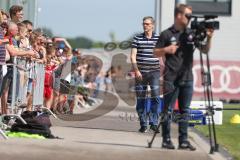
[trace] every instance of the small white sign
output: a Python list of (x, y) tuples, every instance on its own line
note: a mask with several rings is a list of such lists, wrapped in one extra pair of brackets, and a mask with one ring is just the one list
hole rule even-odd
[[(205, 115), (206, 111), (206, 102), (204, 101), (192, 101), (191, 104), (190, 108), (194, 109), (198, 109), (202, 111)], [(213, 117), (216, 125), (222, 125), (223, 117), (222, 111), (218, 111), (214, 110), (214, 115)], [(213, 101), (213, 107), (216, 108), (223, 108), (223, 102), (219, 101)], [(206, 122), (208, 125), (208, 119), (206, 116)], [(202, 108), (203, 110), (200, 109)]]

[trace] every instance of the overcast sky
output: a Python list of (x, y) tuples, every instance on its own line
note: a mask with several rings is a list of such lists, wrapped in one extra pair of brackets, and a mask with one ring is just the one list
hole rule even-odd
[(128, 38), (132, 35), (137, 32), (142, 31), (141, 23), (144, 16), (154, 16), (154, 0), (38, 0), (40, 10), (38, 17), (38, 26), (42, 27), (44, 26), (51, 29), (55, 35), (60, 35), (66, 37), (86, 36), (94, 40), (110, 41), (109, 34), (111, 32), (116, 32), (116, 40), (124, 40)]

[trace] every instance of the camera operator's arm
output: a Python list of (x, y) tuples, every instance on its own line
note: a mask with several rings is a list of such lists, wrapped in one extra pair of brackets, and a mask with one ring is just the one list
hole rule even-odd
[(179, 47), (178, 45), (171, 45), (166, 47), (160, 48), (155, 48), (154, 51), (154, 55), (157, 57), (162, 57), (166, 55), (164, 54), (175, 54), (177, 50)]
[(209, 51), (211, 47), (211, 41), (213, 34), (214, 30), (212, 29), (207, 29), (207, 33), (206, 31), (207, 34), (207, 38), (206, 43), (199, 48), (200, 51), (207, 54)]
[(169, 37), (164, 33), (166, 32), (162, 32), (159, 38), (155, 48), (154, 51), (154, 55), (157, 57), (163, 57), (167, 54), (175, 54), (175, 53), (179, 46), (175, 44), (167, 45), (168, 40), (169, 42)]

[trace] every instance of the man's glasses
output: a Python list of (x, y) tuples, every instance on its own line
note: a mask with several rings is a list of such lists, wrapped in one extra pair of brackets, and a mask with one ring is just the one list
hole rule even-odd
[(184, 14), (184, 15), (189, 21), (191, 18), (192, 14)]
[(142, 24), (148, 26), (152, 24), (153, 23), (144, 23)]

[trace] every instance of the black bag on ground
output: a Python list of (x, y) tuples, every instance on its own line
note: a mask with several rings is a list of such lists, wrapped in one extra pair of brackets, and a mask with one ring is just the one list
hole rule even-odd
[(49, 127), (48, 127), (44, 125), (33, 123), (22, 124), (16, 123), (17, 124), (13, 124), (11, 128), (11, 132), (23, 132), (31, 134), (36, 134), (41, 135), (47, 138), (54, 138), (54, 136), (52, 135), (50, 130)]
[(26, 111), (22, 113), (21, 116), (27, 123), (28, 124), (24, 124), (19, 120), (17, 120), (15, 124), (13, 124), (11, 128), (11, 132), (23, 132), (31, 134), (37, 134), (43, 136), (47, 138), (58, 138), (51, 134), (51, 129), (50, 131), (51, 123), (49, 118), (49, 114), (36, 111)]
[(37, 111), (23, 111), (25, 112), (21, 113), (21, 117), (25, 120), (28, 119), (32, 119), (37, 116), (39, 112)]
[(24, 111), (21, 115), (22, 118), (28, 123), (41, 124), (46, 126), (50, 128), (52, 125), (50, 120), (49, 115), (48, 113), (44, 113), (36, 111)]
[(41, 114), (33, 118), (36, 122), (36, 123), (44, 125), (48, 127), (49, 129), (52, 125), (49, 117), (49, 114), (45, 113), (41, 113)]

